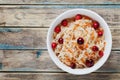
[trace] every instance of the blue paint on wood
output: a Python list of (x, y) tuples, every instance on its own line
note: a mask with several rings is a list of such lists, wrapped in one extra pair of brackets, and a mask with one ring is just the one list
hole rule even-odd
[(10, 71), (34, 71), (36, 69), (29, 68), (25, 67), (27, 68), (14, 68), (7, 70)]
[(38, 59), (41, 54), (41, 50), (38, 50), (36, 53), (37, 56), (36, 56)]
[(62, 9), (69, 9), (72, 8), (70, 9), (79, 8), (77, 9), (82, 8), (120, 8), (120, 5), (115, 4), (117, 5), (96, 5), (98, 6), (94, 5), (85, 5), (77, 4), (75, 5), (62, 5), (50, 6), (52, 5), (44, 6), (23, 6), (19, 7), (22, 9), (26, 9), (37, 8), (37, 9), (42, 8), (49, 8)]
[[(106, 2), (102, 3), (104, 4), (115, 4), (115, 3), (108, 1)], [(118, 3), (120, 2), (116, 3), (116, 4), (120, 4)]]
[(0, 69), (2, 69), (3, 65), (4, 64), (0, 63)]
[(0, 32), (18, 32), (22, 31), (22, 29), (16, 28), (0, 28)]
[(24, 46), (17, 46), (6, 44), (0, 44), (0, 49), (26, 49), (26, 47)]

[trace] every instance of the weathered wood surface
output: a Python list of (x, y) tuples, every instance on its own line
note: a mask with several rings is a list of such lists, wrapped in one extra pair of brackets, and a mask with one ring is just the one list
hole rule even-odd
[[(48, 28), (0, 28), (0, 49), (47, 49), (46, 44), (46, 39)], [(111, 49), (120, 49), (120, 45), (119, 47), (120, 41), (120, 35), (119, 37), (120, 32), (120, 28), (114, 27), (115, 28), (111, 28), (112, 35), (113, 39), (113, 48)]]
[(0, 4), (120, 4), (120, 1), (118, 0), (0, 0)]
[[(0, 28), (0, 40), (0, 80), (58, 80), (109, 80), (119, 80), (120, 78), (120, 58), (119, 60), (120, 54), (120, 45), (119, 47), (120, 41), (120, 35), (119, 37), (120, 31), (120, 8), (119, 3), (120, 5), (120, 0), (0, 0), (0, 12)], [(75, 8), (83, 8), (92, 10), (96, 12), (102, 16), (108, 24), (110, 27), (112, 33), (113, 43), (112, 51), (110, 56), (106, 63), (98, 70), (91, 74), (82, 76), (76, 76), (66, 73), (58, 68), (53, 62), (49, 56), (48, 52), (46, 48), (46, 37), (48, 29), (52, 21), (60, 14), (65, 11), (70, 9), (74, 9)], [(15, 49), (13, 50), (2, 50), (4, 49)], [(16, 72), (18, 71), (23, 71), (21, 72)], [(16, 49), (20, 49), (21, 50), (16, 50)], [(10, 28), (7, 27), (12, 27)], [(28, 50), (25, 49), (30, 49)]]
[(46, 40), (47, 30), (49, 29), (43, 28), (0, 28), (0, 49), (46, 49)]
[(102, 16), (106, 21), (108, 23), (110, 27), (115, 27), (116, 25), (116, 27), (120, 26), (120, 6), (84, 6), (69, 5), (68, 6), (62, 5), (64, 6), (60, 5), (52, 6), (53, 5), (39, 6), (27, 6), (23, 5), (21, 6), (0, 6), (0, 20), (1, 18), (0, 22), (1, 26), (0, 24), (1, 27), (7, 26), (5, 27), (49, 27), (52, 21), (60, 14), (67, 10), (77, 8), (84, 8), (92, 10), (96, 12)]
[[(64, 72), (58, 68), (53, 62), (50, 57), (47, 51), (45, 50), (0, 50), (0, 64), (1, 64), (0, 68), (1, 68), (0, 70), (3, 71), (31, 71), (35, 72), (35, 71), (39, 72), (43, 71), (42, 72), (46, 71), (45, 72), (47, 71), (58, 72)], [(120, 62), (119, 58), (120, 54), (120, 51), (112, 51), (110, 56), (106, 63), (98, 70), (95, 72), (120, 72), (120, 65), (119, 61)]]
[(119, 80), (120, 78), (120, 73), (94, 73), (86, 75), (78, 76), (65, 73), (1, 73), (0, 76), (1, 74), (0, 80)]

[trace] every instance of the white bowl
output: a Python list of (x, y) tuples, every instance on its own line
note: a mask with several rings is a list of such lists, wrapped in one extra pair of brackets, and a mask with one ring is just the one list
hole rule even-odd
[[(71, 9), (73, 10), (69, 10), (65, 12), (60, 15), (54, 20), (50, 26), (47, 36), (47, 46), (49, 54), (52, 59), (57, 66), (63, 70), (69, 73), (77, 75), (81, 75), (90, 73), (96, 71), (98, 69), (105, 63), (109, 56), (111, 51), (112, 43), (112, 38), (110, 30), (107, 24), (103, 18), (96, 13), (90, 10), (84, 9)], [(52, 36), (54, 31), (54, 28), (64, 19), (72, 17), (76, 15), (77, 14), (81, 14), (86, 15), (95, 20), (99, 22), (101, 26), (104, 30), (106, 44), (104, 52), (104, 56), (99, 60), (98, 61), (95, 65), (89, 68), (79, 69), (73, 69), (67, 66), (60, 61), (57, 57), (53, 51), (51, 47)]]

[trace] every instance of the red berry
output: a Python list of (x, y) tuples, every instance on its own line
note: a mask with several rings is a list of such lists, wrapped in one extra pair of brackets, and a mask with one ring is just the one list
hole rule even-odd
[(93, 25), (94, 29), (98, 29), (99, 27), (99, 23), (97, 21), (93, 21)]
[(85, 63), (87, 67), (92, 67), (94, 64), (94, 62), (91, 58), (90, 60), (86, 60), (86, 63)]
[(55, 49), (57, 45), (57, 43), (53, 42), (51, 46), (52, 46), (53, 49)]
[(98, 31), (98, 36), (102, 36), (103, 35), (103, 31)]
[(75, 21), (76, 20), (82, 19), (82, 15), (81, 14), (77, 14), (75, 17)]
[(70, 67), (73, 69), (76, 67), (76, 64), (72, 62), (71, 61)]
[(78, 45), (79, 44), (83, 44), (84, 43), (84, 39), (81, 37), (80, 36), (77, 40)]
[(103, 51), (99, 51), (99, 55), (101, 58), (104, 54)]
[(98, 51), (100, 49), (96, 46), (93, 46), (92, 49), (94, 51)]
[(59, 38), (58, 42), (61, 44), (63, 44), (63, 38)]
[(67, 26), (68, 24), (68, 22), (65, 18), (61, 23), (62, 26)]
[(56, 26), (54, 30), (56, 33), (59, 33), (61, 30), (60, 26)]

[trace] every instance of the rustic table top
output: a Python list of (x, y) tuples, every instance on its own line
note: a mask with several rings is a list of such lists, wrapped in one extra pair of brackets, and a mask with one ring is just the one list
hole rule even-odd
[[(120, 0), (0, 0), (0, 52), (0, 80), (73, 80), (120, 80)], [(60, 14), (65, 11), (70, 9), (74, 9), (75, 8), (83, 8), (92, 10), (96, 12), (102, 16), (108, 24), (112, 33), (113, 44), (111, 54), (109, 58), (105, 64), (98, 70), (90, 74), (81, 76), (77, 76), (69, 74), (61, 70), (54, 64), (49, 56), (46, 46), (46, 37), (49, 26), (52, 21)]]

